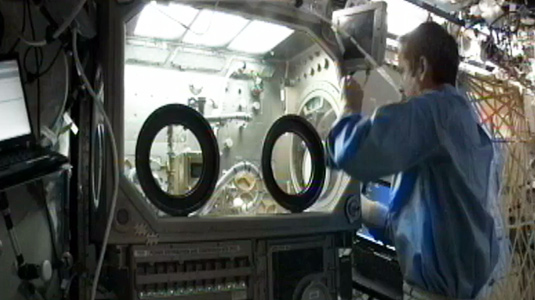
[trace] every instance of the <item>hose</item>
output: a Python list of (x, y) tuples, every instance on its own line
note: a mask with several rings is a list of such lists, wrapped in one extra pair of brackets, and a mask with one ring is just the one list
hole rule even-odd
[[(207, 204), (198, 212), (193, 215), (205, 215), (209, 213), (213, 208), (219, 195), (222, 191), (224, 186), (228, 184), (238, 173), (242, 171), (246, 171), (255, 174), (257, 178), (261, 180), (262, 176), (260, 171), (255, 165), (247, 161), (243, 161), (236, 164), (229, 169), (219, 180), (214, 191), (213, 195)], [(259, 191), (252, 202), (254, 203), (258, 203), (260, 196)]]
[[(72, 12), (56, 30), (52, 35), (52, 39), (54, 40), (58, 38), (70, 25), (82, 9), (85, 4), (87, 0), (81, 0)], [(47, 45), (49, 41), (45, 40), (35, 41), (29, 40), (24, 37), (22, 33), (18, 33), (18, 38), (24, 43), (30, 46), (35, 47), (42, 47)]]
[(68, 27), (76, 17), (79, 13), (85, 4), (87, 0), (81, 0), (72, 12), (58, 28), (54, 33), (52, 37), (54, 38), (52, 39), (57, 39)]

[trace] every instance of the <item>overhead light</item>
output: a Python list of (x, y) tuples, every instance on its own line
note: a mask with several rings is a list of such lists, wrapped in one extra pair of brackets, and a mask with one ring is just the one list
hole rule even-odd
[(171, 40), (180, 38), (185, 32), (197, 14), (198, 10), (189, 6), (177, 4), (161, 5), (151, 1), (142, 11), (133, 34), (140, 36), (151, 37)]
[(261, 21), (252, 21), (243, 30), (231, 43), (228, 48), (235, 51), (257, 54), (268, 52), (294, 32), (295, 31), (285, 26)]
[[(422, 23), (426, 22), (430, 14), (428, 11), (404, 0), (384, 0), (387, 4), (387, 22), (388, 32), (397, 36), (405, 35), (415, 29)], [(432, 14), (431, 14), (433, 21), (440, 23), (445, 20)]]
[(394, 39), (388, 38), (387, 37), (386, 42), (387, 46), (394, 47), (392, 48), (398, 49), (400, 45), (399, 41)]
[(249, 21), (242, 17), (225, 13), (208, 10), (202, 10), (198, 16), (190, 27), (183, 40), (185, 43), (198, 44), (214, 47), (226, 45), (244, 28)]

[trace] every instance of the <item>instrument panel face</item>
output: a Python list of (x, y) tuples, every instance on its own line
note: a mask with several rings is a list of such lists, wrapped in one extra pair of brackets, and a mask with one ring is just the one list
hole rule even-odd
[[(171, 104), (180, 104), (193, 109), (206, 120), (217, 143), (219, 171), (215, 176), (217, 181), (208, 201), (188, 215), (203, 216), (273, 215), (291, 213), (276, 202), (266, 188), (261, 165), (264, 139), (272, 124), (283, 115), (294, 114), (310, 122), (323, 140), (339, 114), (338, 66), (310, 33), (289, 26), (232, 13), (219, 11), (213, 7), (200, 7), (182, 4), (160, 4), (150, 3), (126, 23), (124, 78), (124, 176), (135, 189), (139, 199), (147, 202), (159, 219), (174, 216), (154, 203), (141, 185), (135, 149), (141, 144), (151, 143), (149, 162), (153, 180), (171, 201), (180, 201), (196, 190), (203, 176), (208, 176), (204, 167), (206, 155), (200, 142), (200, 137), (177, 118), (175, 123), (163, 126), (152, 140), (141, 139), (140, 134), (148, 118), (158, 109)], [(314, 166), (306, 143), (298, 134), (288, 133), (282, 135), (274, 144), (271, 165), (277, 185), (288, 194), (299, 195), (309, 185)], [(320, 199), (308, 210), (330, 212), (339, 199), (342, 174), (328, 170)], [(283, 57), (289, 48), (293, 51), (302, 48), (298, 55)]]
[[(338, 295), (351, 290), (351, 280), (342, 280), (339, 270), (344, 263), (339, 254), (342, 248), (335, 242), (340, 236), (332, 235), (306, 236), (289, 239), (231, 240), (223, 242), (208, 242), (181, 244), (141, 245), (128, 246), (124, 251), (129, 253), (128, 267), (132, 273), (131, 288), (131, 299), (158, 299), (164, 297), (170, 299), (255, 299), (259, 300), (278, 299), (336, 299)], [(316, 297), (309, 296), (316, 293)]]

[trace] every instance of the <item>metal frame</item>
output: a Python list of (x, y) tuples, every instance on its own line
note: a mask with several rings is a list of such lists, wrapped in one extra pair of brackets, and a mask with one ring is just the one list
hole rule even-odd
[[(117, 211), (124, 209), (130, 213), (130, 221), (135, 223), (119, 224), (115, 222), (110, 235), (110, 244), (144, 244), (147, 240), (146, 235), (135, 234), (131, 228), (139, 225), (152, 236), (156, 235), (159, 242), (207, 241), (213, 240), (270, 237), (307, 234), (311, 232), (320, 233), (354, 230), (358, 228), (359, 224), (351, 224), (345, 214), (345, 203), (349, 197), (360, 194), (359, 184), (344, 178), (338, 192), (340, 199), (330, 212), (310, 212), (298, 214), (276, 215), (249, 217), (192, 217), (160, 218), (153, 213), (149, 203), (144, 200), (137, 189), (121, 174)], [(143, 9), (144, 2), (138, 1), (122, 5), (112, 1), (102, 2), (101, 27), (108, 35), (100, 35), (100, 59), (103, 64), (105, 91), (105, 108), (111, 120), (117, 138), (119, 158), (122, 158), (124, 153), (123, 137), (124, 127), (124, 77), (125, 22)], [(259, 19), (267, 19), (266, 15), (272, 16), (271, 20), (306, 32), (317, 37), (321, 37), (322, 24), (317, 19), (291, 6), (269, 3), (257, 3), (249, 5), (237, 0), (228, 0), (219, 2), (218, 9), (230, 11)], [(338, 49), (318, 39), (327, 53), (333, 58), (340, 57)], [(110, 202), (99, 206), (97, 219), (104, 220), (108, 213)], [(103, 235), (103, 224), (94, 224), (94, 236), (99, 241)], [(196, 6), (213, 5), (214, 1), (196, 1), (186, 0), (181, 3), (192, 3)], [(110, 199), (112, 178), (107, 177), (105, 187), (106, 199)], [(106, 171), (111, 172), (110, 154), (106, 153)]]

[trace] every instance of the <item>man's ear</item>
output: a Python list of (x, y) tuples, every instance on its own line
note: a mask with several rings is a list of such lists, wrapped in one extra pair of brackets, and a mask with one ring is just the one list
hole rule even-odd
[(419, 71), (418, 78), (419, 81), (423, 81), (424, 79), (430, 71), (430, 69), (428, 61), (424, 56), (421, 56), (419, 61), (418, 66)]

